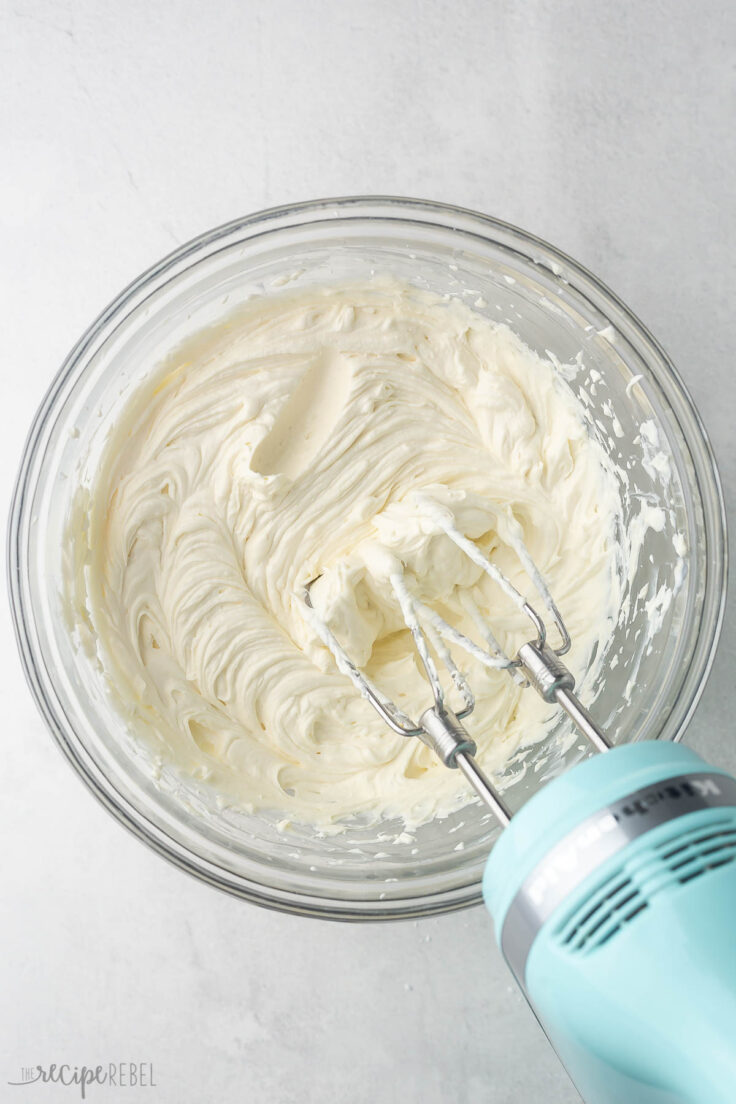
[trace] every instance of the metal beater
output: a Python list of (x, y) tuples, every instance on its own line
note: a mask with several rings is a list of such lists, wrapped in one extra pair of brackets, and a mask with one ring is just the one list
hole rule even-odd
[[(351, 678), (358, 689), (392, 730), (403, 736), (421, 738), (449, 768), (459, 768), (504, 827), (512, 819), (510, 810), (474, 758), (478, 748), (461, 722), (474, 711), (474, 694), (443, 641), (453, 642), (489, 667), (506, 669), (520, 684), (533, 687), (546, 702), (559, 704), (597, 751), (606, 751), (612, 745), (574, 693), (575, 679), (561, 659), (569, 650), (572, 642), (560, 613), (542, 577), (522, 544), (515, 549), (552, 619), (561, 640), (555, 648), (550, 645), (544, 619), (519, 590), (478, 547), (451, 524), (444, 513), (436, 511), (432, 515), (444, 532), (526, 615), (534, 627), (535, 638), (523, 644), (513, 658), (503, 650), (472, 599), (465, 598), (465, 605), (487, 647), (483, 648), (447, 623), (440, 615), (412, 595), (401, 573), (391, 574), (390, 581), (433, 691), (434, 705), (423, 712), (415, 723), (379, 690), (351, 658), (313, 606), (310, 591), (321, 575), (305, 585), (302, 596), (307, 609), (306, 618), (332, 653), (340, 670)], [(466, 703), (455, 713), (448, 705), (429, 641)]]

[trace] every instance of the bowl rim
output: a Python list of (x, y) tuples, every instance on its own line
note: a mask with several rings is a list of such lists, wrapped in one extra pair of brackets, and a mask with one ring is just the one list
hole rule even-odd
[[(7, 532), (7, 579), (12, 622), (25, 677), (38, 708), (58, 747), (103, 807), (138, 838), (177, 867), (220, 890), (274, 910), (315, 917), (353, 921), (414, 918), (458, 910), (482, 902), (481, 882), (474, 880), (434, 894), (381, 901), (335, 900), (258, 884), (225, 871), (190, 850), (149, 819), (138, 806), (126, 800), (84, 752), (60, 703), (53, 707), (44, 686), (44, 678), (52, 688), (53, 680), (31, 630), (32, 601), (28, 592), (24, 555), (27, 547), (36, 450), (58, 398), (91, 347), (108, 339), (116, 321), (134, 306), (135, 297), (165, 275), (227, 237), (261, 225), (260, 236), (281, 229), (345, 217), (384, 222), (391, 220), (388, 210), (404, 213), (397, 220), (427, 223), (427, 216), (436, 216), (435, 225), (450, 231), (488, 230), (538, 251), (554, 274), (557, 263), (575, 277), (574, 290), (584, 293), (607, 318), (612, 307), (637, 341), (634, 347), (648, 366), (657, 361), (692, 422), (687, 434), (666, 394), (667, 404), (690, 449), (693, 429), (701, 448), (700, 467), (693, 455), (693, 474), (702, 505), (710, 493), (712, 531), (707, 532), (706, 592), (711, 594), (711, 629), (707, 647), (700, 649), (697, 675), (681, 710), (673, 740), (681, 739), (704, 690), (713, 665), (723, 623), (727, 592), (728, 542), (724, 495), (713, 447), (698, 410), (678, 370), (650, 331), (621, 299), (583, 265), (543, 239), (508, 222), (474, 210), (437, 201), (390, 195), (354, 195), (314, 199), (267, 208), (229, 221), (196, 236), (153, 264), (121, 290), (87, 327), (57, 370), (34, 416), (24, 447), (11, 502)], [(673, 715), (687, 687), (683, 683), (673, 706)], [(698, 631), (702, 631), (707, 596), (705, 592)]]

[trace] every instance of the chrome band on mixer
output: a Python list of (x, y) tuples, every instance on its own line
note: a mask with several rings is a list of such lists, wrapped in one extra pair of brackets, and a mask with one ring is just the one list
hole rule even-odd
[(736, 780), (725, 774), (709, 772), (676, 776), (654, 786), (644, 787), (599, 810), (583, 821), (548, 852), (522, 885), (505, 914), (500, 942), (503, 953), (519, 982), (523, 985), (528, 954), (539, 931), (563, 900), (604, 862), (643, 834), (685, 814), (711, 808), (736, 806)]

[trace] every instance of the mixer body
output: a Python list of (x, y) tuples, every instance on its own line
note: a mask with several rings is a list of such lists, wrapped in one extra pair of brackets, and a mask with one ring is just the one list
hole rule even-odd
[(587, 1104), (734, 1104), (736, 1100), (736, 780), (704, 763), (689, 748), (648, 743), (619, 748), (584, 762), (545, 787), (511, 821), (489, 859), (484, 878), (484, 894), (502, 950), (551, 1041)]

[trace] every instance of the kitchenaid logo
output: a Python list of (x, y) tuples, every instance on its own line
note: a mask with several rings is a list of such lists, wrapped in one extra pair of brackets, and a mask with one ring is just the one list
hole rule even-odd
[[(706, 775), (674, 780), (647, 791), (634, 794), (583, 823), (570, 837), (551, 851), (525, 889), (526, 896), (538, 910), (543, 906), (549, 894), (571, 884), (575, 884), (603, 860), (618, 850), (626, 843), (659, 822), (659, 817), (652, 826), (647, 822), (651, 814), (667, 804), (672, 804), (673, 815), (693, 809), (707, 807), (712, 797), (716, 805), (723, 792), (716, 777)], [(638, 820), (637, 830), (631, 831)], [(667, 815), (660, 822), (669, 819)]]
[(716, 779), (711, 776), (700, 778), (695, 777), (668, 783), (656, 789), (634, 798), (626, 800), (618, 809), (613, 811), (612, 815), (619, 821), (625, 818), (649, 813), (652, 808), (664, 802), (672, 800), (677, 801), (683, 798), (707, 798), (711, 796), (720, 796), (722, 791), (718, 785)]
[(97, 1086), (124, 1089), (156, 1088), (153, 1064), (144, 1062), (113, 1062), (92, 1067), (73, 1065), (65, 1063), (22, 1067), (18, 1079), (8, 1081), (8, 1085), (18, 1087), (34, 1084), (49, 1084), (63, 1086), (76, 1090), (82, 1100), (87, 1099), (88, 1090)]

